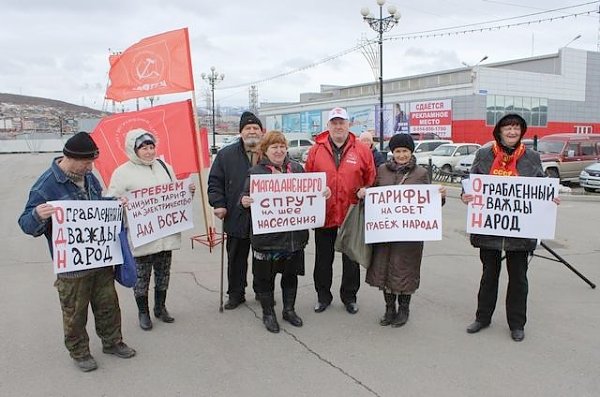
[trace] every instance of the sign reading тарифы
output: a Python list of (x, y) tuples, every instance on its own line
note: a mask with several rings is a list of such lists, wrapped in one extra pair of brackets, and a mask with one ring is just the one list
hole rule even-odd
[(437, 185), (392, 185), (366, 189), (365, 204), (365, 244), (400, 241), (418, 241), (441, 240), (442, 236), (441, 194)]

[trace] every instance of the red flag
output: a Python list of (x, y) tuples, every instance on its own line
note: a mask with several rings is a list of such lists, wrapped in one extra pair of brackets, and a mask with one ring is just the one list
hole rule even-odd
[(106, 98), (121, 102), (128, 99), (179, 92), (192, 91), (194, 87), (189, 46), (188, 29), (184, 28), (143, 39), (127, 49), (123, 53), (109, 56), (110, 68), (109, 74), (110, 84), (106, 92)]
[[(115, 168), (129, 160), (125, 150), (125, 136), (131, 129), (142, 128), (153, 134), (157, 140), (156, 148), (157, 156), (172, 165), (177, 176), (182, 177), (190, 173), (199, 172), (197, 149), (195, 137), (195, 124), (190, 100), (187, 100), (134, 112), (122, 113), (103, 118), (93, 131), (92, 136), (100, 151), (100, 156), (95, 162), (95, 167), (99, 172), (106, 186), (108, 186), (112, 174)], [(208, 144), (201, 146), (201, 151), (208, 153)]]
[(208, 149), (208, 129), (204, 127), (200, 129), (199, 135), (199, 139), (201, 150), (200, 164), (200, 168), (205, 169), (210, 168), (211, 162), (211, 158), (210, 153)]

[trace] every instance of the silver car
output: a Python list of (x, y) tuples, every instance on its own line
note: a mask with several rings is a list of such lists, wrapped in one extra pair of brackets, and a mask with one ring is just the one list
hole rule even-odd
[[(413, 153), (417, 159), (431, 154), (435, 149), (443, 144), (453, 143), (453, 141), (448, 139), (437, 139), (435, 140), (418, 140), (414, 141), (415, 145), (415, 149)], [(386, 143), (387, 158), (390, 160), (393, 158), (393, 153), (389, 151)]]
[(303, 154), (308, 151), (308, 150), (314, 143), (314, 141), (307, 139), (290, 139), (288, 143), (288, 154), (291, 159), (298, 161), (302, 161)]
[(460, 162), (462, 160), (469, 155), (473, 154), (482, 146), (475, 143), (461, 143), (459, 144), (444, 144), (436, 148), (429, 156), (425, 156), (417, 159), (417, 164), (427, 166), (430, 160), (433, 165), (447, 173), (454, 172), (456, 167)]
[(470, 155), (466, 156), (462, 159), (460, 161), (455, 167), (455, 171), (461, 173), (467, 174), (469, 173), (475, 157), (474, 153)]
[(593, 192), (596, 190), (600, 190), (600, 163), (596, 163), (587, 167), (581, 171), (579, 178), (579, 183), (581, 187), (583, 187), (586, 192)]
[[(460, 172), (467, 174), (469, 173), (475, 157), (474, 153), (465, 157), (461, 160), (455, 168), (455, 171)], [(533, 139), (523, 139), (522, 141), (526, 148), (533, 149)], [(493, 145), (494, 141), (489, 141), (481, 147), (489, 147)]]

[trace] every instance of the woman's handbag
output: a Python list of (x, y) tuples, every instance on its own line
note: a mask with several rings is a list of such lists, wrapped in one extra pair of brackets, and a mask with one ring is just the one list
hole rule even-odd
[(120, 242), (123, 259), (123, 264), (115, 266), (115, 280), (125, 287), (130, 288), (134, 287), (137, 277), (136, 263), (130, 248), (127, 235), (127, 227), (123, 225), (121, 230), (118, 235)]
[(351, 205), (342, 224), (339, 229), (335, 243), (335, 250), (341, 252), (357, 263), (366, 268), (371, 265), (372, 246), (365, 243), (365, 227), (364, 200), (361, 200), (356, 204)]

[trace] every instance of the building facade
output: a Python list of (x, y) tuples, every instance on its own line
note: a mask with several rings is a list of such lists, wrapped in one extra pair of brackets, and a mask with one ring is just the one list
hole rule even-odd
[[(452, 139), (456, 142), (469, 142), (484, 143), (489, 141), (494, 124), (504, 113), (515, 112), (524, 117), (529, 125), (528, 137), (547, 135), (560, 132), (600, 133), (600, 53), (562, 47), (556, 54), (461, 68), (384, 81), (384, 139), (398, 132), (434, 132), (443, 137)], [(321, 86), (321, 93), (301, 93), (299, 103), (261, 104), (260, 115), (266, 122), (266, 128), (298, 133), (316, 134), (326, 128), (326, 115), (331, 108), (338, 106), (347, 108), (350, 118), (352, 132), (359, 133), (369, 129), (379, 138), (379, 86), (376, 81), (352, 86)]]

